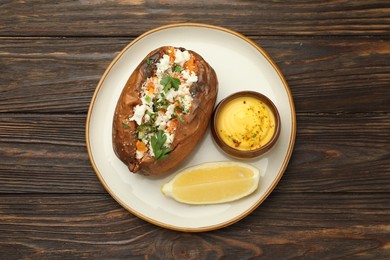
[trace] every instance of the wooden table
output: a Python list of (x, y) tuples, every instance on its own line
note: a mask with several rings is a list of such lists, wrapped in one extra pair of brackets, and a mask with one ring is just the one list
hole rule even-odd
[[(341, 258), (390, 259), (390, 5), (388, 1), (290, 1), (194, 1), (139, 1), (0, 1), (0, 259), (130, 259), (134, 258), (157, 259), (244, 259), (261, 257), (267, 259), (301, 258), (316, 259)], [(136, 217), (124, 209), (106, 192), (96, 176), (88, 158), (85, 140), (85, 124), (88, 107), (100, 77), (117, 54), (137, 36), (155, 27), (178, 22), (195, 22), (222, 26), (244, 34), (257, 43), (272, 57), (283, 73), (290, 87), (296, 107), (297, 134), (293, 155), (281, 181), (264, 203), (244, 219), (223, 229), (202, 233), (186, 233), (160, 228)]]

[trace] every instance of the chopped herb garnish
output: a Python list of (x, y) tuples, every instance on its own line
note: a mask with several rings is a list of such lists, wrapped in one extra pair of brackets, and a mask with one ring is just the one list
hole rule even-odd
[(155, 122), (157, 115), (150, 111), (146, 111), (146, 115), (150, 116), (149, 117), (148, 124), (153, 124)]
[(166, 97), (162, 95), (161, 97), (161, 101), (160, 99), (159, 101), (155, 103), (155, 110), (156, 108), (155, 112), (157, 112), (162, 109), (167, 109), (167, 108), (169, 105), (168, 101), (164, 98)]
[(149, 124), (141, 124), (143, 125), (139, 125), (137, 128), (137, 131), (140, 132), (153, 132), (154, 130), (154, 126), (153, 126)]
[(146, 136), (147, 135), (143, 132), (138, 132), (137, 138), (140, 140)]
[(122, 128), (126, 129), (130, 128), (130, 126), (122, 122)]
[(151, 102), (151, 97), (147, 95), (145, 97), (145, 101), (149, 103)]
[(173, 67), (173, 72), (181, 73), (182, 71), (183, 70), (181, 66), (177, 64), (174, 64)]
[(183, 112), (184, 110), (185, 109), (181, 106), (175, 106), (174, 111), (178, 111)]
[(180, 79), (167, 75), (166, 75), (161, 79), (160, 84), (164, 86), (164, 92), (166, 93), (172, 88), (176, 90), (178, 90), (180, 83)]
[(179, 114), (177, 115), (179, 119), (183, 124), (184, 120), (182, 116), (182, 114)]
[(155, 156), (155, 161), (166, 158), (168, 153), (172, 150), (170, 147), (166, 147), (165, 145), (166, 139), (167, 141), (167, 136), (165, 135), (163, 130), (159, 130), (156, 135), (152, 136), (151, 141), (152, 148)]
[(150, 65), (152, 62), (150, 58), (148, 57), (147, 56), (146, 61), (147, 65)]

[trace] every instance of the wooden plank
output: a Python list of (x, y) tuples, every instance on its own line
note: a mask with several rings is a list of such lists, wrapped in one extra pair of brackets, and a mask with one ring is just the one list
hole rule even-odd
[(260, 257), (267, 259), (283, 259), (301, 257), (317, 259), (324, 258), (349, 258), (382, 259), (389, 258), (390, 254), (388, 246), (390, 226), (390, 202), (388, 194), (375, 193), (367, 194), (351, 194), (323, 193), (305, 194), (273, 193), (263, 204), (244, 219), (226, 228), (206, 233), (183, 233), (162, 229), (137, 218), (125, 210), (108, 196), (103, 194), (89, 195), (50, 195), (0, 196), (0, 259), (13, 259), (26, 257), (44, 259), (94, 258), (97, 254), (100, 258), (123, 258), (170, 259), (174, 257), (184, 259), (235, 258), (246, 259)]
[(0, 179), (4, 186), (3, 192), (20, 193), (27, 192), (48, 193), (46, 192), (61, 193), (75, 193), (98, 192), (105, 192), (94, 172), (89, 160), (85, 143), (85, 115), (43, 115), (39, 114), (27, 115), (16, 114), (5, 117), (2, 113), (0, 121), (0, 156), (1, 160), (0, 169)]
[(28, 40), (13, 38), (2, 39), (0, 50), (0, 66), (2, 70), (0, 77), (0, 101), (1, 107), (0, 112), (64, 112), (68, 113), (77, 112), (85, 113), (88, 109), (90, 100), (100, 78), (111, 61), (120, 49), (124, 47), (123, 41), (119, 41), (119, 45), (113, 46), (111, 42), (103, 47), (98, 39), (90, 39), (86, 41), (77, 39), (39, 38)]
[(324, 114), (297, 115), (297, 139), (288, 169), (276, 189), (292, 192), (314, 192), (318, 191), (325, 192), (388, 192), (390, 188), (389, 178), (390, 174), (390, 118), (388, 113), (381, 114), (344, 114), (340, 115)]
[[(342, 38), (270, 37), (250, 37), (255, 41), (273, 58), (285, 76), (293, 95), (297, 111), (302, 112), (388, 112), (390, 108), (388, 97), (390, 93), (390, 62), (389, 38)], [(22, 113), (27, 112), (60, 113), (86, 113), (93, 94), (101, 76), (114, 58), (133, 38), (61, 38), (3, 38), (0, 47), (0, 66), (2, 70), (0, 77), (0, 112)]]
[(226, 27), (248, 35), (389, 35), (390, 15), (390, 7), (386, 1), (376, 0), (368, 2), (364, 0), (352, 1), (344, 1), (340, 0), (316, 2), (308, 1), (281, 2), (275, 1), (175, 1), (158, 0), (118, 1), (80, 1), (76, 3), (68, 0), (59, 2), (47, 1), (36, 1), (27, 3), (23, 1), (3, 1), (0, 10), (0, 36), (136, 36), (155, 27), (173, 23), (190, 22), (206, 23)]
[[(390, 119), (387, 113), (382, 114), (341, 114), (337, 115), (331, 114), (297, 114), (298, 127), (296, 143), (292, 158), (286, 172), (277, 187), (278, 191), (299, 192), (388, 192), (390, 188), (390, 159), (389, 155), (390, 139)], [(85, 125), (85, 115), (21, 114), (0, 114), (0, 156), (1, 160), (0, 169), (0, 193), (106, 193), (95, 174), (88, 158), (84, 137)]]

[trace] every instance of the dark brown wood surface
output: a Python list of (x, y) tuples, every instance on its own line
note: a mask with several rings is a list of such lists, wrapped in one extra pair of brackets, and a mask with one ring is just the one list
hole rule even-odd
[[(0, 1), (0, 259), (248, 259), (253, 258), (276, 259), (297, 258), (312, 259), (352, 258), (357, 259), (390, 259), (390, 3), (386, 1), (186, 1), (82, 1)], [(241, 221), (222, 229), (203, 233), (184, 233), (161, 228), (139, 219), (121, 207), (104, 189), (95, 174), (89, 160), (85, 142), (85, 123), (90, 101), (100, 78), (114, 57), (134, 38), (154, 27), (179, 22), (197, 22), (222, 26), (246, 35), (260, 45), (276, 62), (288, 82), (295, 102), (297, 121), (297, 136), (291, 160), (279, 184), (262, 205)]]

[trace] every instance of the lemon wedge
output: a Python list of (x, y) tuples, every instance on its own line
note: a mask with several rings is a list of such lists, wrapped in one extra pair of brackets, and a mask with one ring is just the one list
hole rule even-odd
[(238, 162), (228, 161), (230, 162), (212, 162), (200, 164), (192, 167), (187, 168), (180, 172), (172, 179), (168, 182), (162, 185), (161, 191), (165, 195), (172, 198), (177, 201), (188, 204), (213, 204), (231, 202), (242, 198), (252, 193), (257, 189), (260, 177), (260, 171), (255, 167), (249, 164)]

